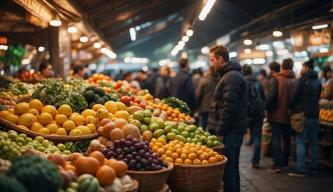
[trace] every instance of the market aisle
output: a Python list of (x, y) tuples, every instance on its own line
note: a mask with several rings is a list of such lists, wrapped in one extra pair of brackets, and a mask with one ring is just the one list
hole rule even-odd
[[(289, 169), (284, 170), (280, 173), (276, 174), (272, 173), (269, 173), (265, 170), (271, 165), (272, 159), (263, 157), (261, 163), (261, 168), (258, 170), (252, 169), (250, 161), (251, 157), (252, 153), (251, 154), (252, 147), (243, 145), (241, 152), (240, 162), (241, 186), (241, 192), (273, 192), (277, 191), (292, 192), (298, 191), (307, 192), (325, 192), (332, 191), (333, 187), (333, 170), (327, 170), (321, 169), (318, 175), (310, 177), (298, 178), (288, 176)], [(291, 162), (291, 166), (294, 167), (295, 166), (295, 162)]]

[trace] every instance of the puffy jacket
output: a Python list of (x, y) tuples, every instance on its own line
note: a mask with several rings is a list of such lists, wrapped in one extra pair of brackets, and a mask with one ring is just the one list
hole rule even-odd
[[(241, 72), (241, 68), (239, 64), (235, 62), (230, 62), (225, 65), (218, 71), (220, 74), (221, 78), (219, 81), (215, 90), (211, 107), (211, 111), (209, 117), (209, 122), (213, 122), (216, 121), (216, 133), (220, 135), (225, 135), (230, 133), (237, 134), (244, 134), (246, 130), (247, 124), (247, 116), (248, 94), (248, 89), (246, 81), (244, 77)], [(210, 127), (207, 128), (211, 129)]]
[(304, 111), (304, 115), (309, 118), (318, 118), (319, 116), (319, 102), (321, 91), (322, 86), (320, 81), (319, 81), (317, 72), (311, 70), (306, 73), (297, 81), (296, 86), (293, 92), (292, 98), (290, 102), (290, 109), (296, 112)]
[(156, 81), (155, 92), (155, 97), (162, 99), (168, 97), (169, 97), (169, 91), (170, 87), (171, 79), (170, 77), (165, 77), (159, 76), (161, 77), (158, 77)]
[(296, 81), (295, 80), (295, 73), (291, 70), (284, 70), (274, 75), (271, 80), (270, 93), (268, 95), (267, 100), (266, 107), (268, 111), (268, 120), (279, 123), (286, 124), (290, 124), (289, 103), (290, 100), (295, 86)]
[(195, 108), (196, 103), (195, 96), (195, 92), (194, 87), (191, 76), (185, 71), (184, 70), (180, 70), (175, 77), (171, 80), (170, 89), (170, 96), (175, 97), (182, 100), (187, 103), (191, 110), (193, 111)]
[(199, 82), (198, 86), (196, 90), (196, 94), (198, 107), (199, 113), (205, 113), (209, 112), (210, 108), (210, 104), (213, 98), (214, 92), (219, 79), (218, 79), (212, 74), (208, 74), (202, 78)]
[[(256, 120), (261, 119), (264, 117), (265, 111), (265, 101), (266, 99), (264, 89), (262, 83), (257, 80), (253, 75), (249, 75), (245, 76), (247, 83), (249, 91), (248, 90), (249, 100), (249, 107), (250, 105), (251, 99), (250, 87), (254, 88), (252, 89), (257, 89), (258, 93), (258, 95), (257, 96), (261, 98), (256, 100), (256, 101), (260, 102), (260, 103), (256, 111), (258, 111), (258, 113), (254, 114), (248, 114), (248, 119), (251, 120)], [(248, 111), (249, 112), (250, 112), (249, 108)]]

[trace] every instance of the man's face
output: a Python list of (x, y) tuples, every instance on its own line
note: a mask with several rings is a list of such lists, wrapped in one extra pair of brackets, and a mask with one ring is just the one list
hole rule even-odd
[(53, 70), (51, 65), (48, 65), (46, 69), (43, 70), (43, 76), (46, 77), (51, 77), (53, 74)]
[(211, 64), (215, 70), (220, 69), (222, 67), (223, 61), (222, 57), (221, 56), (217, 57), (214, 53), (210, 53), (210, 60)]

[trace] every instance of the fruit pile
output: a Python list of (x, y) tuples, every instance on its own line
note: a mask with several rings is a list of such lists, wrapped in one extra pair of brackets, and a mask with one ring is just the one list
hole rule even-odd
[(333, 122), (333, 111), (332, 109), (328, 109), (322, 108), (321, 110), (320, 108), (320, 113), (319, 115), (320, 121), (331, 122)]
[(168, 105), (168, 104), (160, 102), (158, 102), (150, 105), (154, 108), (153, 116), (165, 117), (163, 118), (170, 121), (179, 122), (192, 122), (193, 120), (191, 116), (181, 112), (180, 111), (178, 108), (173, 108)]
[(104, 75), (95, 73), (96, 74), (94, 74), (88, 79), (87, 80), (88, 83), (91, 84), (97, 84), (102, 81), (109, 82), (113, 81), (112, 80), (109, 76)]
[(103, 154), (108, 158), (114, 158), (118, 160), (121, 160), (128, 164), (129, 170), (143, 171), (160, 170), (167, 166), (159, 157), (156, 153), (155, 154), (149, 146), (148, 142), (141, 141), (138, 139), (130, 136), (125, 139), (117, 140), (111, 145), (107, 146), (107, 149), (103, 150)]
[(77, 113), (73, 113), (72, 109), (69, 105), (65, 104), (61, 105), (58, 109), (51, 105), (47, 105), (43, 106), (42, 102), (36, 99), (32, 99), (29, 104), (25, 102), (19, 103), (15, 106), (14, 110), (6, 110), (0, 112), (0, 117), (12, 123), (16, 124), (20, 128), (43, 134), (69, 135), (73, 136), (86, 135), (92, 134), (96, 132), (96, 125), (95, 127), (96, 119), (94, 116), (84, 116)]
[(70, 154), (70, 151), (66, 149), (65, 145), (59, 143), (57, 147), (51, 142), (47, 140), (40, 136), (35, 137), (35, 139), (33, 139), (26, 136), (28, 135), (23, 134), (19, 134), (16, 132), (12, 130), (11, 130), (7, 132), (3, 131), (0, 131), (0, 158), (5, 159), (12, 160), (21, 155), (26, 151), (26, 150), (31, 149), (42, 152), (42, 153), (49, 154), (56, 152), (66, 154)]
[(196, 165), (203, 165), (216, 163), (221, 161), (225, 158), (210, 148), (206, 146), (198, 144), (190, 143), (185, 143), (178, 140), (171, 141), (167, 144), (161, 140), (153, 139), (150, 144), (150, 146), (154, 152), (158, 153), (164, 161), (171, 163), (181, 164)]
[(113, 99), (111, 95), (105, 93), (105, 91), (101, 88), (94, 86), (90, 86), (85, 90), (84, 95), (85, 98), (88, 103), (88, 108), (92, 108), (95, 104), (102, 104), (102, 105), (106, 102)]

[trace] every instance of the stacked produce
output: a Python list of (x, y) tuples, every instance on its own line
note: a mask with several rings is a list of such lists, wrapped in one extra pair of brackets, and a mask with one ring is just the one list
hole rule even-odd
[(108, 158), (114, 158), (118, 160), (121, 160), (128, 164), (129, 170), (144, 171), (160, 170), (167, 165), (161, 160), (157, 154), (155, 154), (149, 146), (148, 142), (144, 142), (139, 140), (139, 139), (129, 136), (125, 139), (123, 139), (114, 141), (112, 145), (107, 146), (107, 149), (103, 150), (103, 154)]
[(320, 111), (319, 115), (320, 121), (331, 123), (333, 123), (333, 102), (331, 101), (325, 100), (321, 100), (320, 103)]
[(0, 94), (0, 104), (3, 105), (7, 106), (7, 108), (14, 108), (15, 105), (22, 100), (24, 100), (31, 97), (32, 92), (34, 87), (32, 86), (34, 85), (23, 83), (10, 83), (7, 89), (1, 89)]
[(101, 82), (110, 82), (113, 80), (108, 76), (104, 75), (95, 73), (96, 74), (94, 74), (88, 79), (87, 80), (88, 83), (91, 84), (97, 84)]
[(181, 164), (198, 165), (203, 165), (216, 163), (221, 161), (225, 158), (210, 148), (206, 146), (198, 144), (191, 143), (185, 143), (178, 140), (172, 141), (167, 144), (162, 142), (158, 140), (153, 139), (150, 144), (154, 152), (158, 153), (164, 161), (171, 163)]
[(88, 103), (88, 107), (91, 108), (96, 104), (103, 104), (110, 100), (117, 101), (117, 98), (113, 96), (110, 94), (106, 94), (104, 90), (101, 88), (94, 86), (90, 86), (88, 87), (87, 87), (83, 95)]

